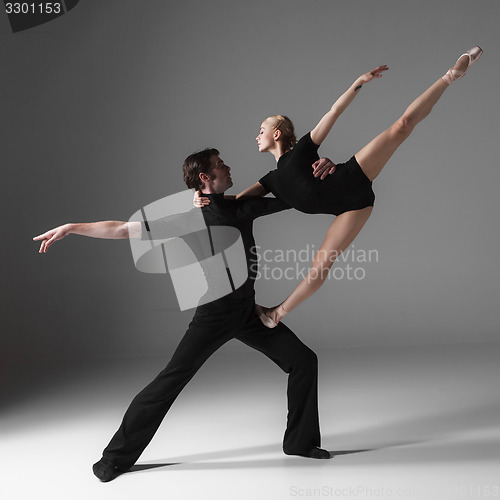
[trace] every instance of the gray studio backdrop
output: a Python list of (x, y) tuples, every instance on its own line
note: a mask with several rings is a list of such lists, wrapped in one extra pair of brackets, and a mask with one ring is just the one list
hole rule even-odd
[[(364, 87), (319, 151), (342, 163), (400, 116), (410, 101), (443, 74), (463, 51), (479, 43), (486, 52), (467, 77), (450, 88), (433, 111), (395, 155), (373, 186), (377, 197), (373, 215), (332, 277), (314, 297), (287, 316), (286, 323), (317, 351), (340, 346), (484, 342), (498, 342), (500, 273), (497, 261), (499, 241), (498, 95), (500, 40), (498, 33), (500, 2), (369, 0), (351, 1), (329, 0), (243, 1), (84, 0), (62, 19), (12, 35), (6, 16), (0, 15), (1, 107), (2, 298), (1, 303), (2, 356), (15, 363), (24, 359), (168, 355), (183, 334), (194, 311), (180, 312), (169, 276), (140, 273), (135, 269), (128, 241), (97, 240), (73, 235), (55, 244), (42, 256), (32, 237), (63, 223), (126, 219), (146, 204), (184, 189), (181, 173), (182, 159), (197, 149), (214, 145), (232, 168), (235, 194), (275, 167), (272, 156), (259, 154), (254, 140), (261, 122), (269, 114), (284, 113), (293, 118), (299, 136), (307, 132), (356, 77), (380, 64), (389, 64), (390, 72)], [(288, 211), (256, 221), (255, 238), (268, 257), (268, 274), (257, 282), (257, 301), (272, 306), (290, 294), (321, 242), (332, 217)], [(227, 349), (247, 349), (234, 342)]]

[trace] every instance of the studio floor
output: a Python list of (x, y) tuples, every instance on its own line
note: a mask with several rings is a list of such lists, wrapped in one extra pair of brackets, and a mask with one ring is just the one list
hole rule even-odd
[(320, 416), (324, 447), (333, 453), (334, 459), (321, 461), (286, 456), (280, 451), (286, 416), (286, 376), (271, 361), (252, 351), (233, 353), (225, 347), (213, 356), (182, 393), (134, 469), (109, 483), (99, 483), (90, 470), (119, 424), (124, 411), (135, 394), (161, 370), (169, 357), (56, 362), (52, 361), (30, 365), (11, 364), (6, 370), (0, 418), (1, 468), (0, 499), (5, 500), (40, 500), (217, 499), (369, 498), (474, 499), (500, 496), (500, 344), (464, 344), (431, 346), (359, 348), (320, 351)]

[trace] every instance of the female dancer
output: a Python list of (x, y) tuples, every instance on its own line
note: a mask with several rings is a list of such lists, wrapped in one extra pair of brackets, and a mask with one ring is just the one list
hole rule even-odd
[[(322, 118), (313, 130), (296, 142), (293, 125), (289, 119), (281, 115), (269, 117), (262, 123), (257, 140), (259, 151), (272, 153), (277, 162), (277, 169), (269, 173), (236, 197), (263, 196), (270, 192), (294, 208), (307, 213), (327, 213), (336, 215), (319, 250), (315, 256), (309, 273), (284, 302), (270, 309), (257, 306), (257, 312), (266, 326), (273, 327), (288, 313), (318, 290), (325, 280), (334, 261), (353, 241), (371, 214), (375, 197), (371, 185), (394, 152), (411, 133), (415, 126), (429, 114), (434, 105), (452, 82), (461, 78), (467, 70), (482, 54), (482, 50), (476, 46), (461, 56), (453, 67), (412, 103), (395, 123), (358, 152), (346, 164), (337, 164), (335, 168), (316, 167), (311, 176), (310, 165), (318, 158), (317, 151), (338, 118), (352, 101), (364, 84), (381, 77), (387, 66), (380, 66), (358, 78)], [(204, 206), (208, 201), (198, 195), (195, 199), (196, 206)]]

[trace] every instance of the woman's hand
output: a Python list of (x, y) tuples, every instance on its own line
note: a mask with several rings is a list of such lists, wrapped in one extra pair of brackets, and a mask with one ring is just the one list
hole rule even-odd
[(382, 76), (382, 72), (386, 71), (389, 69), (386, 64), (382, 66), (380, 66), (365, 74), (360, 76), (356, 82), (356, 83), (361, 85), (365, 83), (367, 83), (376, 78), (381, 78)]
[(328, 176), (326, 175), (332, 174), (335, 170), (336, 166), (330, 159), (326, 158), (321, 158), (321, 159), (312, 164), (313, 172), (313, 176), (316, 177), (322, 176), (319, 179), (323, 180)]
[(193, 205), (198, 208), (201, 208), (210, 204), (210, 200), (208, 197), (202, 196), (202, 195), (201, 191), (197, 190), (195, 193), (193, 200)]
[(33, 238), (34, 241), (43, 240), (39, 249), (39, 253), (46, 253), (49, 246), (56, 241), (60, 240), (66, 236), (70, 233), (70, 228), (68, 223), (50, 230), (40, 235)]

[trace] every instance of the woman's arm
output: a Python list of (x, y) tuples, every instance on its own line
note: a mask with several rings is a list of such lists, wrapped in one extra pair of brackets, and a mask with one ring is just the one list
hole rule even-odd
[(323, 142), (338, 118), (353, 100), (364, 83), (367, 83), (375, 78), (382, 78), (382, 72), (388, 70), (388, 66), (380, 66), (365, 74), (360, 76), (351, 86), (332, 106), (330, 110), (322, 118), (316, 126), (311, 132), (311, 138), (314, 143), (319, 145)]
[[(224, 199), (244, 199), (262, 197), (270, 192), (259, 182), (258, 182), (235, 196), (233, 195), (225, 195)], [(314, 178), (320, 176), (321, 180), (324, 180), (328, 175), (333, 173), (336, 167), (330, 159), (322, 157), (317, 161), (312, 164)], [(198, 189), (194, 194), (193, 205), (198, 208), (201, 208), (210, 204), (210, 199), (202, 194)]]
[(59, 226), (33, 238), (34, 241), (43, 240), (38, 253), (46, 253), (49, 246), (56, 241), (60, 240), (71, 233), (90, 237), (106, 239), (118, 239), (141, 238), (142, 230), (140, 222), (105, 221), (90, 223), (70, 223)]
[[(258, 182), (236, 195), (224, 195), (224, 199), (243, 199), (259, 197), (265, 196), (269, 192)], [(193, 200), (193, 205), (198, 208), (201, 208), (210, 204), (210, 199), (202, 194), (198, 189), (195, 193)]]
[(260, 182), (255, 183), (255, 184), (236, 195), (236, 199), (244, 199), (258, 197), (262, 197), (269, 193), (268, 192)]
[[(335, 169), (335, 164), (328, 158), (322, 157), (317, 161), (312, 164), (314, 178), (321, 175), (321, 180), (324, 180), (328, 174), (332, 174)], [(264, 196), (270, 192), (259, 182), (258, 182), (237, 195), (235, 199), (241, 199), (259, 197)]]

